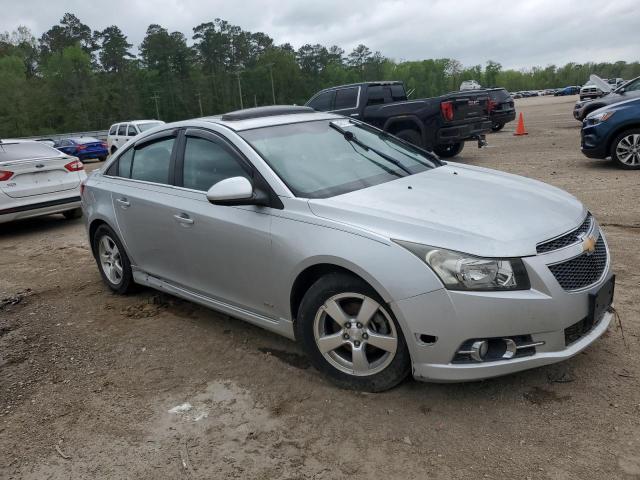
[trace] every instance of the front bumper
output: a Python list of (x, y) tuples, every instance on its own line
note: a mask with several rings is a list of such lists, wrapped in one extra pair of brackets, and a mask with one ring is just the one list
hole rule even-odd
[[(523, 258), (531, 281), (531, 289), (522, 291), (484, 292), (453, 291), (442, 289), (394, 302), (390, 305), (402, 327), (412, 358), (414, 377), (419, 380), (446, 382), (477, 380), (504, 375), (561, 361), (572, 357), (588, 346), (606, 331), (613, 315), (607, 312), (595, 322), (593, 327), (573, 343), (567, 343), (565, 330), (589, 316), (589, 294), (595, 294), (612, 276), (610, 269), (610, 256), (600, 279), (586, 288), (576, 291), (564, 291), (547, 266), (573, 257), (582, 252), (582, 244), (547, 253)], [(529, 335), (532, 342), (541, 343), (531, 355), (508, 359), (459, 363), (453, 360), (463, 344), (471, 339), (519, 337)]]
[(581, 132), (581, 151), (587, 158), (594, 158), (603, 159), (609, 157), (608, 144), (608, 130), (605, 122), (594, 125), (583, 125)]

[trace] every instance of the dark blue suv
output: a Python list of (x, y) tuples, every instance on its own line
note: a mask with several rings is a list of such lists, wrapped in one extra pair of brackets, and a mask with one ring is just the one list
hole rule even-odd
[(628, 169), (640, 169), (640, 98), (637, 98), (606, 106), (594, 111), (587, 116), (583, 122), (581, 134), (581, 148), (584, 155), (590, 158), (605, 158), (610, 157), (621, 167)]

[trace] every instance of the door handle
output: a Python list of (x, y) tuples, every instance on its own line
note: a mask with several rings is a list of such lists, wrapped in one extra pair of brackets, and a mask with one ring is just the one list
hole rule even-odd
[(172, 216), (174, 217), (174, 219), (178, 222), (185, 225), (192, 225), (195, 221), (187, 215), (185, 214), (176, 214)]
[(128, 208), (130, 206), (130, 202), (124, 198), (119, 198), (115, 200), (118, 203), (124, 208)]

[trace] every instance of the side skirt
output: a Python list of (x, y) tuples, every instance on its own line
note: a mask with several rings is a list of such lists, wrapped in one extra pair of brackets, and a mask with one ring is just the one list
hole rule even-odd
[(228, 304), (223, 302), (183, 288), (156, 277), (150, 275), (139, 270), (133, 267), (133, 278), (136, 283), (156, 289), (226, 314), (232, 317), (240, 319), (295, 341), (295, 336), (292, 322), (285, 319), (280, 319), (276, 320), (247, 310), (240, 307)]

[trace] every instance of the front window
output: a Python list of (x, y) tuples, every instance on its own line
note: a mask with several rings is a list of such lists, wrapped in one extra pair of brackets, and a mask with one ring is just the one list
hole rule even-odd
[(638, 80), (632, 81), (622, 87), (626, 91), (636, 91), (640, 90), (640, 79), (636, 79)]
[(310, 101), (307, 105), (317, 111), (330, 111), (333, 107), (333, 100), (335, 93), (334, 91), (327, 91), (319, 94)]
[[(267, 127), (240, 132), (241, 136), (259, 153), (296, 196), (308, 198), (325, 198), (361, 189), (434, 168), (439, 162), (430, 155), (372, 127), (345, 119), (330, 121), (325, 120)], [(350, 141), (343, 132), (349, 132), (354, 135)]]

